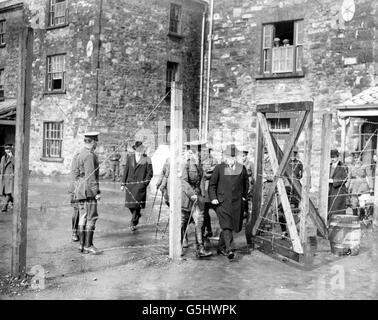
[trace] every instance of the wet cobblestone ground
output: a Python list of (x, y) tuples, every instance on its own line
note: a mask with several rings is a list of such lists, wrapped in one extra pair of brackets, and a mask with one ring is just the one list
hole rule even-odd
[[(216, 255), (215, 243), (208, 244), (214, 254), (211, 258), (204, 260), (195, 259), (193, 245), (189, 247), (183, 259), (175, 263), (168, 261), (168, 234), (164, 235), (162, 230), (155, 236), (155, 228), (160, 202), (158, 198), (151, 215), (151, 206), (154, 193), (150, 193), (147, 207), (143, 214), (138, 231), (132, 233), (128, 228), (130, 214), (123, 204), (124, 195), (119, 189), (119, 183), (101, 182), (102, 199), (99, 205), (100, 218), (97, 225), (94, 242), (103, 252), (99, 256), (84, 255), (77, 252), (77, 243), (70, 242), (70, 229), (72, 208), (69, 204), (67, 190), (68, 180), (64, 178), (31, 178), (30, 183), (29, 194), (27, 267), (29, 274), (32, 268), (44, 276), (44, 282), (22, 291), (21, 295), (2, 295), (0, 299), (266, 299), (378, 299), (378, 257), (377, 253), (378, 231), (364, 230), (359, 255), (337, 258), (331, 254), (327, 245), (319, 246), (317, 256), (320, 263), (318, 268), (307, 271), (296, 268), (286, 263), (270, 257), (257, 250), (248, 253), (245, 244), (244, 229), (237, 237), (238, 258), (233, 262), (229, 262), (225, 257)], [(12, 216), (10, 212), (0, 214), (0, 275), (4, 276), (10, 272)], [(168, 209), (163, 205), (160, 227), (164, 231), (168, 216)], [(213, 211), (212, 218), (215, 230), (217, 220)], [(194, 234), (191, 226), (190, 241), (194, 243)]]

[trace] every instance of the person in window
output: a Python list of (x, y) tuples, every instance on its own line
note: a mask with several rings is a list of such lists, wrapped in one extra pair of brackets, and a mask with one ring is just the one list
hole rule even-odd
[(6, 212), (10, 203), (14, 204), (13, 203), (13, 199), (14, 177), (14, 164), (13, 145), (8, 143), (5, 147), (5, 155), (1, 158), (0, 165), (0, 174), (1, 180), (0, 187), (1, 193), (5, 198), (5, 202), (1, 210), (2, 212)]
[(243, 202), (247, 199), (249, 184), (247, 169), (240, 163), (236, 161), (237, 151), (235, 144), (231, 144), (224, 150), (223, 155), (224, 161), (215, 167), (209, 182), (209, 195), (212, 203), (216, 208), (216, 212), (219, 220), (219, 224), (222, 230), (219, 239), (218, 248), (217, 252), (226, 256), (231, 260), (235, 258), (235, 246), (233, 240), (233, 232), (237, 233), (241, 231), (242, 227), (244, 207)]
[(338, 150), (334, 149), (331, 152), (331, 159), (329, 181), (328, 209), (328, 219), (333, 215), (346, 215), (346, 201), (347, 193), (346, 184), (348, 176), (348, 171), (344, 165), (339, 158), (339, 154)]
[(135, 150), (135, 154), (130, 154), (127, 158), (126, 164), (121, 183), (121, 190), (125, 192), (125, 206), (129, 209), (132, 216), (130, 226), (131, 231), (135, 231), (141, 216), (141, 210), (144, 209), (146, 204), (147, 188), (153, 176), (153, 171), (151, 159), (145, 154), (145, 147), (141, 141), (136, 141), (132, 148)]
[(290, 46), (290, 42), (289, 39), (284, 39), (283, 42), (283, 46), (286, 47), (286, 46)]
[(279, 47), (280, 45), (280, 39), (281, 38), (277, 37), (276, 38), (275, 37), (273, 41), (274, 47)]
[(116, 151), (116, 147), (114, 145), (112, 148), (112, 151), (110, 155), (110, 159), (112, 174), (112, 179), (113, 183), (119, 176), (119, 172), (120, 162), (121, 155)]
[[(348, 191), (350, 195), (352, 209), (354, 215), (358, 215), (359, 201), (359, 197), (364, 194), (368, 194), (373, 193), (373, 186), (372, 175), (370, 167), (363, 165), (361, 157), (362, 154), (361, 151), (355, 150), (357, 151), (352, 152), (353, 158), (353, 162), (349, 169), (348, 181), (347, 185)], [(362, 217), (364, 214), (364, 209), (360, 207)]]

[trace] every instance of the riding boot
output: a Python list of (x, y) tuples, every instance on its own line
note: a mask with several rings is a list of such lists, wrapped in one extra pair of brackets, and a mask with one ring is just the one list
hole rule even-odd
[(79, 238), (79, 244), (80, 242), (79, 248), (79, 252), (84, 253), (84, 248), (86, 237), (85, 227), (83, 226), (79, 226), (78, 230)]
[(85, 231), (86, 231), (86, 239), (85, 243), (84, 250), (86, 253), (97, 254), (101, 253), (100, 252), (93, 244), (94, 228), (95, 227), (87, 227)]

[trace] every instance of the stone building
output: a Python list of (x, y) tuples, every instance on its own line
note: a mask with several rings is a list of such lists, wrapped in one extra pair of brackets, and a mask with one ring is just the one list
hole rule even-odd
[[(314, 119), (312, 164), (312, 191), (316, 190), (319, 183), (322, 115), (326, 112), (333, 113), (332, 147), (342, 149), (347, 157), (353, 148), (365, 149), (364, 161), (370, 164), (376, 151), (378, 122), (378, 107), (376, 92), (378, 65), (377, 35), (378, 15), (378, 2), (374, 0), (322, 0), (318, 1), (298, 0), (214, 0), (213, 41), (210, 118), (209, 127), (216, 146), (223, 136), (223, 142), (234, 139), (237, 144), (253, 152), (255, 145), (256, 106), (266, 104), (296, 103), (306, 101), (312, 102), (314, 110)], [(273, 115), (268, 119), (271, 129), (284, 135), (292, 131), (294, 120), (283, 114)], [(362, 97), (351, 102), (359, 93)], [(303, 145), (303, 139), (299, 144), (300, 152)]]
[[(15, 98), (14, 86), (17, 73), (17, 59), (18, 33), (10, 31), (29, 24), (34, 30), (33, 91), (31, 126), (30, 168), (33, 172), (47, 174), (68, 172), (73, 154), (80, 148), (84, 131), (95, 130), (102, 132), (98, 149), (101, 165), (101, 170), (105, 170), (110, 149), (113, 145), (121, 149), (126, 142), (131, 146), (135, 139), (144, 139), (152, 152), (159, 142), (165, 142), (169, 131), (170, 81), (180, 81), (183, 86), (184, 123), (187, 129), (198, 127), (198, 117), (201, 33), (202, 18), (206, 3), (201, 0), (86, 0), (82, 1), (62, 0), (11, 0), (0, 3), (0, 32), (3, 20), (6, 26), (4, 37), (6, 45), (0, 48), (0, 68), (5, 74), (4, 94), (6, 99)], [(14, 19), (15, 14), (6, 12), (17, 12), (18, 19), (24, 20), (24, 25)], [(16, 4), (19, 9), (9, 11)]]

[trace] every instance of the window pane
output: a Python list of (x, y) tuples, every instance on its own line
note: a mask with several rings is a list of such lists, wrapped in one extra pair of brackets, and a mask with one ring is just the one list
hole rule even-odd
[(296, 44), (298, 45), (303, 44), (303, 33), (304, 35), (303, 28), (303, 20), (299, 20), (301, 21), (296, 21), (295, 25), (296, 35)]
[(301, 71), (302, 69), (303, 53), (303, 47), (301, 46), (297, 46), (296, 51), (296, 69), (297, 71)]
[(272, 45), (272, 37), (273, 25), (264, 25), (263, 30), (263, 48), (270, 48)]

